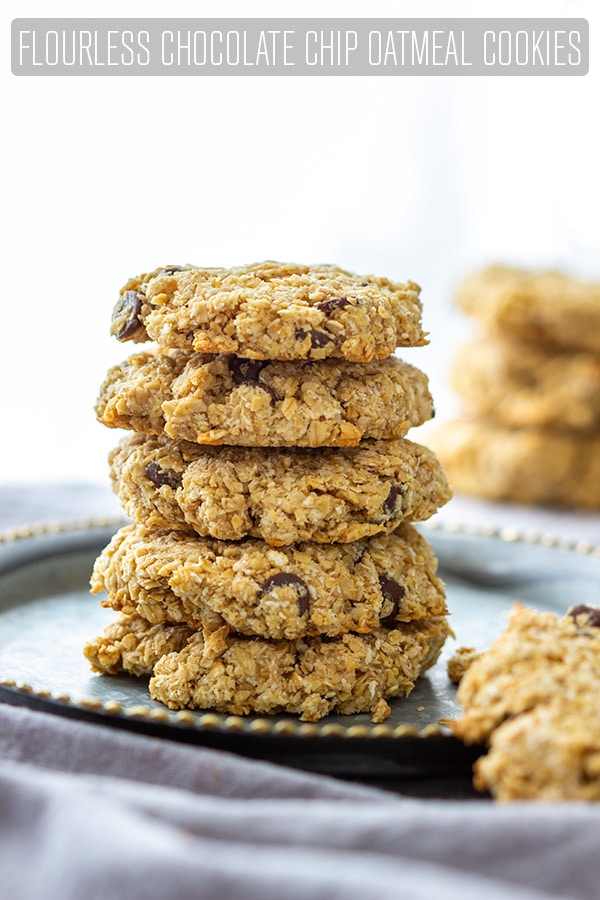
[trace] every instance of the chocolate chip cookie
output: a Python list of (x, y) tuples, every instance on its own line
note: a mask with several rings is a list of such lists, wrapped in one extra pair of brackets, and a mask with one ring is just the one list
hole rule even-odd
[(183, 647), (156, 659), (157, 632), (168, 631), (170, 626), (152, 626), (139, 616), (123, 617), (107, 629), (104, 635), (87, 645), (86, 655), (96, 670), (113, 672), (120, 663), (122, 670), (141, 674), (138, 660), (145, 660), (151, 697), (174, 709), (190, 708), (209, 709), (239, 715), (254, 713), (271, 714), (281, 712), (298, 713), (303, 720), (316, 721), (332, 711), (348, 714), (370, 711), (373, 721), (380, 722), (390, 714), (388, 698), (409, 695), (417, 678), (436, 662), (449, 630), (444, 616), (381, 628), (367, 635), (345, 634), (336, 639), (312, 638), (274, 641), (231, 634), (228, 627), (192, 631)]
[(437, 453), (453, 490), (489, 499), (586, 509), (600, 509), (600, 432), (555, 431), (538, 428), (510, 429), (482, 422), (457, 420), (448, 422), (428, 436), (428, 442)]
[(361, 364), (333, 360), (292, 362), (245, 360), (231, 356), (208, 356), (180, 350), (141, 353), (112, 368), (102, 386), (96, 408), (98, 418), (104, 425), (152, 434), (166, 433), (170, 437), (202, 444), (224, 444), (250, 446), (356, 446), (362, 438), (389, 439), (401, 437), (412, 427), (421, 424), (433, 416), (433, 406), (426, 375), (416, 368), (394, 357)]
[(470, 275), (460, 285), (457, 294), (458, 305), (466, 313), (478, 320), (489, 334), (501, 334), (527, 343), (545, 344), (568, 349), (600, 353), (600, 283), (582, 281), (559, 272), (531, 272), (497, 265)]
[(412, 282), (398, 283), (372, 276), (358, 276), (331, 265), (308, 266), (268, 261), (230, 269), (169, 266), (129, 280), (122, 290), (113, 314), (112, 332), (121, 342), (154, 340), (162, 346), (213, 354), (225, 353), (247, 358), (284, 360), (342, 358), (356, 363), (389, 356), (399, 346), (418, 346), (427, 342), (421, 324), (420, 288)]
[(487, 742), (490, 751), (476, 762), (474, 783), (479, 788), (489, 790), (500, 801), (536, 799), (553, 800), (600, 800), (600, 609), (581, 605), (573, 607), (563, 619), (516, 604), (511, 614), (508, 627), (492, 645), (472, 662), (460, 683), (456, 697), (463, 707), (463, 714), (452, 726), (454, 733), (466, 743)]
[(408, 440), (362, 442), (358, 448), (279, 449), (273, 448), (203, 447), (190, 443), (138, 434), (125, 438), (110, 454), (110, 473), (114, 489), (128, 515), (148, 528), (189, 531), (223, 540), (239, 540), (250, 535), (277, 546), (306, 541), (329, 542), (351, 542), (374, 534), (394, 531), (402, 520), (425, 521), (451, 497), (443, 470), (432, 451)]
[(91, 581), (92, 593), (107, 591), (103, 604), (130, 615), (137, 612), (152, 623), (173, 622), (214, 628), (226, 623), (233, 630), (243, 634), (290, 640), (310, 635), (336, 636), (348, 631), (367, 633), (378, 627), (446, 613), (444, 586), (436, 575), (437, 562), (427, 541), (411, 526), (403, 523), (396, 532), (345, 544), (301, 543), (277, 549), (252, 537), (240, 542), (226, 542), (178, 532), (148, 530), (138, 524), (122, 527), (96, 561)]
[(589, 353), (551, 350), (541, 345), (488, 338), (463, 347), (457, 356), (452, 371), (452, 386), (466, 402), (466, 411), (476, 417), (493, 419), (497, 423), (511, 427), (534, 426), (588, 431), (600, 429), (600, 356)]

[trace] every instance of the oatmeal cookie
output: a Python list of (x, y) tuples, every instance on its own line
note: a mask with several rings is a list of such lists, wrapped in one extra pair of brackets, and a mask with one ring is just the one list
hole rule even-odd
[(453, 490), (493, 500), (501, 500), (527, 504), (537, 504), (586, 509), (600, 509), (600, 432), (584, 433), (546, 430), (538, 428), (509, 429), (487, 423), (457, 420), (448, 422), (428, 435), (428, 443), (438, 455)]
[(490, 791), (497, 800), (502, 802), (535, 800), (554, 801), (600, 801), (600, 702), (597, 695), (598, 682), (594, 696), (588, 692), (583, 703), (568, 706), (558, 701), (551, 701), (505, 722), (491, 734), (489, 752), (477, 760), (474, 767), (474, 784), (477, 789)]
[(348, 543), (374, 534), (393, 531), (403, 520), (422, 521), (434, 514), (451, 496), (444, 474), (432, 450), (407, 440), (366, 441), (356, 448), (279, 449), (273, 448), (203, 447), (194, 444), (138, 434), (125, 438), (110, 454), (110, 473), (114, 489), (128, 515), (149, 528), (194, 531), (198, 534), (223, 540), (239, 540), (250, 535), (277, 546), (307, 541)]
[(457, 356), (452, 371), (452, 386), (465, 401), (467, 413), (479, 418), (486, 418), (510, 427), (545, 427), (581, 430), (600, 430), (600, 355), (555, 351), (542, 346), (498, 339), (485, 339), (463, 347)]
[(494, 730), (505, 721), (559, 697), (566, 707), (577, 704), (579, 695), (586, 696), (591, 690), (597, 693), (600, 682), (600, 610), (584, 606), (576, 606), (562, 619), (551, 613), (537, 611), (516, 602), (510, 615), (508, 626), (490, 647), (472, 662), (459, 685), (457, 699), (463, 708), (463, 714), (453, 725), (454, 733), (469, 744), (486, 741)]
[(559, 272), (532, 272), (496, 265), (471, 275), (458, 288), (457, 301), (460, 308), (479, 321), (490, 334), (501, 334), (527, 342), (600, 353), (600, 283), (582, 281)]
[(444, 587), (436, 575), (437, 562), (428, 543), (411, 525), (403, 524), (393, 533), (344, 544), (301, 543), (277, 549), (252, 537), (240, 542), (224, 542), (179, 532), (151, 531), (137, 524), (121, 528), (96, 561), (91, 579), (92, 593), (107, 591), (103, 604), (128, 614), (138, 613), (153, 623), (183, 623), (214, 628), (225, 622), (236, 632), (273, 638), (295, 639), (307, 635), (335, 636), (347, 631), (367, 633), (381, 625), (426, 618), (446, 613)]
[[(145, 674), (152, 675), (149, 685), (151, 697), (174, 709), (190, 707), (240, 715), (251, 713), (271, 714), (281, 712), (298, 713), (304, 721), (316, 721), (332, 711), (348, 714), (370, 712), (374, 721), (383, 721), (391, 711), (386, 699), (409, 695), (417, 678), (436, 662), (449, 630), (444, 617), (380, 628), (368, 635), (345, 634), (337, 639), (307, 639), (271, 641), (232, 634), (227, 627), (194, 631), (182, 648), (154, 660), (155, 632), (169, 627), (146, 624), (148, 639), (141, 617), (121, 617), (109, 634), (88, 645), (87, 655), (96, 669), (102, 669), (102, 660), (95, 655), (95, 646), (101, 646), (108, 659), (119, 659), (120, 647), (129, 642), (137, 657), (148, 661)], [(130, 658), (120, 656), (123, 671), (129, 671)], [(146, 640), (151, 641), (151, 652), (145, 650)]]
[(474, 783), (481, 789), (488, 789), (500, 800), (533, 799), (600, 799), (600, 707), (598, 699), (600, 684), (600, 609), (583, 605), (572, 607), (563, 619), (516, 604), (506, 629), (492, 645), (471, 663), (459, 685), (457, 699), (463, 707), (463, 714), (452, 726), (454, 734), (467, 743), (486, 742), (490, 753), (476, 762)]
[(399, 346), (418, 346), (427, 342), (421, 326), (420, 288), (412, 282), (395, 283), (383, 278), (355, 275), (331, 265), (308, 266), (268, 262), (228, 269), (170, 266), (129, 280), (122, 290), (114, 311), (111, 332), (120, 340), (146, 341), (152, 339), (162, 346), (214, 354), (225, 353), (253, 359), (323, 359), (329, 357), (345, 358), (352, 362), (364, 362), (389, 356)]
[(123, 428), (150, 434), (166, 433), (170, 437), (202, 444), (254, 446), (356, 446), (362, 438), (387, 439), (402, 437), (413, 426), (420, 425), (433, 416), (433, 406), (426, 374), (394, 357), (362, 364), (331, 360), (286, 362), (245, 360), (229, 356), (211, 357), (182, 350), (137, 354), (110, 370), (101, 390), (96, 409), (98, 419), (109, 427)]

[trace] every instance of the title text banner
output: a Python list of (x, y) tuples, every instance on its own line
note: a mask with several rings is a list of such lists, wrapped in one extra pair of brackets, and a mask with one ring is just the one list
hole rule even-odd
[(468, 75), (513, 76), (517, 75), (586, 76), (589, 64), (589, 27), (586, 19), (477, 19), (15, 19), (12, 23), (12, 73), (21, 76), (145, 76), (270, 76), (348, 75), (353, 76), (463, 76)]

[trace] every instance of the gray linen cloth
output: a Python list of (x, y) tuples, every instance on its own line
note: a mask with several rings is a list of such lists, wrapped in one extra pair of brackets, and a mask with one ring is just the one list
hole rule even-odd
[[(161, 898), (233, 898), (303, 900), (387, 898), (485, 900), (600, 897), (600, 806), (578, 804), (518, 804), (500, 806), (486, 800), (468, 801), (411, 798), (202, 747), (187, 745), (0, 703), (0, 900), (157, 900)], [(115, 511), (101, 491), (25, 491), (0, 487), (0, 529), (37, 520)]]
[(600, 859), (597, 852), (600, 808), (578, 804), (497, 806), (490, 802), (425, 801), (406, 798), (204, 748), (193, 747), (0, 704), (0, 897), (15, 900), (153, 900), (157, 898), (283, 898), (291, 900), (310, 898), (394, 898), (464, 900), (567, 897), (596, 899), (600, 892)]

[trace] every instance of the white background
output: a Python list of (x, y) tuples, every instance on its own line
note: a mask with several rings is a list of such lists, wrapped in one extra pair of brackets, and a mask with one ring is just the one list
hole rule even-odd
[[(2, 126), (2, 283), (0, 375), (1, 406), (0, 481), (16, 483), (49, 480), (107, 482), (106, 453), (120, 436), (96, 424), (92, 407), (106, 370), (131, 351), (108, 336), (110, 314), (120, 286), (129, 276), (165, 264), (233, 265), (267, 258), (305, 262), (333, 262), (355, 271), (418, 281), (422, 286), (431, 347), (404, 355), (430, 373), (439, 413), (449, 415), (453, 403), (444, 375), (457, 340), (468, 337), (470, 326), (450, 311), (455, 281), (472, 267), (496, 260), (533, 265), (559, 265), (600, 278), (599, 108), (600, 6), (597, 0), (493, 2), (295, 2), (197, 2), (3, 3)], [(316, 77), (312, 78), (20, 78), (10, 75), (10, 20), (16, 17), (248, 17), (582, 16), (590, 19), (591, 65), (587, 78)]]

